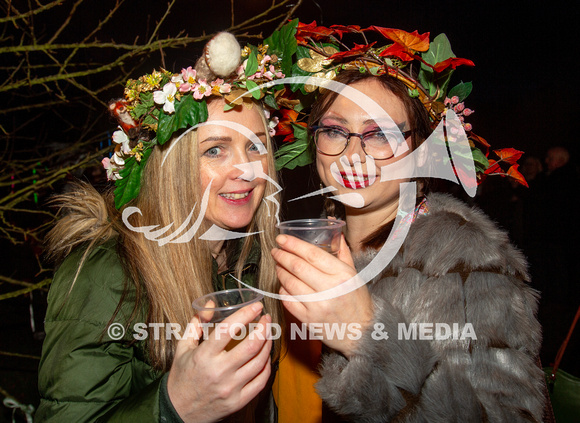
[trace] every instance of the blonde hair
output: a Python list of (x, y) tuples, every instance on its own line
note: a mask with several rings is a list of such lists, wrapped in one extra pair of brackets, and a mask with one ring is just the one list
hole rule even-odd
[[(178, 323), (184, 331), (193, 314), (192, 305), (193, 300), (214, 290), (212, 284), (212, 257), (208, 242), (198, 239), (210, 226), (204, 221), (193, 239), (186, 243), (169, 243), (162, 246), (127, 228), (120, 220), (120, 213), (112, 208), (112, 198), (104, 199), (85, 184), (75, 191), (83, 191), (84, 195), (72, 194), (83, 201), (71, 207), (71, 193), (61, 196), (59, 202), (72, 212), (59, 221), (48, 237), (49, 248), (54, 255), (68, 254), (82, 240), (90, 240), (90, 247), (118, 234), (120, 251), (126, 270), (136, 289), (136, 303), (132, 318), (136, 316), (142, 304), (142, 292), (146, 294), (148, 304), (147, 323)], [(155, 148), (148, 160), (142, 175), (140, 194), (130, 205), (139, 208), (142, 213), (133, 213), (129, 222), (136, 227), (154, 225), (164, 227), (173, 223), (175, 228), (185, 221), (194, 206), (199, 209), (202, 197), (200, 176), (199, 163), (196, 131), (191, 131), (178, 142), (172, 141)], [(276, 216), (263, 200), (246, 230), (250, 232), (262, 231), (257, 235), (262, 253), (259, 264), (258, 287), (269, 292), (277, 292), (279, 288), (273, 260), (269, 252), (275, 245), (275, 232)], [(159, 337), (149, 336), (149, 357), (152, 365), (159, 370), (168, 371), (171, 366), (177, 342), (172, 335), (168, 341), (162, 330)], [(235, 268), (235, 276), (239, 278), (256, 236), (244, 238), (240, 257)], [(268, 297), (264, 299), (266, 311), (271, 314), (274, 322), (281, 322), (282, 316), (280, 302)], [(267, 134), (268, 164), (268, 176), (276, 182), (272, 142)], [(96, 213), (88, 212), (84, 209), (87, 195), (93, 198), (89, 203), (99, 203)], [(275, 184), (267, 183), (263, 198), (276, 193)], [(279, 354), (279, 343), (275, 344), (275, 354)], [(267, 132), (267, 124), (262, 112), (262, 119)]]

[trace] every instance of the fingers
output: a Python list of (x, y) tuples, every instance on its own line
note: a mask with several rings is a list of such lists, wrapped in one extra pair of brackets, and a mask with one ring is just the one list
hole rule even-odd
[[(307, 316), (308, 310), (305, 304), (297, 301), (282, 301), (284, 307), (295, 317), (300, 321), (307, 321)], [(281, 295), (292, 295), (282, 287), (278, 290)]]
[(226, 349), (227, 344), (232, 340), (232, 336), (235, 332), (235, 327), (239, 327), (240, 329), (256, 319), (259, 316), (263, 309), (263, 305), (259, 302), (258, 302), (242, 308), (226, 318), (221, 323), (216, 323), (214, 329), (210, 334), (206, 342), (209, 344), (213, 353), (217, 353)]
[(345, 238), (344, 234), (341, 234), (340, 247), (339, 252), (337, 256), (340, 260), (348, 265), (353, 268), (355, 268), (354, 262), (352, 256), (352, 254), (348, 245)]
[(262, 371), (264, 366), (270, 356), (272, 345), (272, 340), (269, 334), (268, 326), (271, 322), (271, 317), (267, 315), (261, 318), (256, 327), (249, 335), (230, 352), (234, 357), (240, 357), (247, 354), (251, 354), (251, 359), (247, 360), (242, 364), (237, 372), (237, 377), (245, 384), (255, 377), (258, 373)]
[(188, 351), (197, 347), (202, 337), (202, 327), (198, 316), (194, 316), (189, 323), (186, 330), (183, 335), (181, 339), (178, 341), (175, 354), (177, 358), (182, 355)]

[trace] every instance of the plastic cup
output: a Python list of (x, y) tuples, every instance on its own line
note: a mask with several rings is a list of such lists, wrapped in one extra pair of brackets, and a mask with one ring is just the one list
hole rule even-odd
[(337, 255), (340, 247), (340, 240), (343, 227), (346, 223), (341, 220), (329, 219), (301, 219), (282, 222), (277, 226), (281, 234), (289, 235), (293, 236), (317, 246), (334, 255)]
[[(201, 323), (209, 329), (204, 331), (204, 338), (216, 328), (225, 319), (240, 309), (263, 299), (263, 295), (251, 289), (245, 288), (240, 288), (214, 292), (201, 297), (195, 300), (192, 305), (200, 319)], [(232, 322), (230, 327), (224, 327), (222, 331), (229, 331), (232, 336), (232, 340), (228, 343), (226, 350), (228, 351), (232, 349), (248, 335), (251, 330), (251, 326), (245, 326)], [(258, 323), (259, 317), (252, 323)]]

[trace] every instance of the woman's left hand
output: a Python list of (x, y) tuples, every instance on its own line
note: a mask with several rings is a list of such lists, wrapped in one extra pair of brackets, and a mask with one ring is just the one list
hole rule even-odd
[[(342, 235), (340, 249), (337, 257), (312, 244), (291, 236), (280, 235), (275, 239), (280, 247), (272, 249), (272, 256), (277, 263), (276, 267), (277, 275), (281, 283), (280, 294), (291, 295), (311, 294), (332, 288), (357, 275), (350, 251)], [(358, 289), (330, 300), (310, 302), (283, 301), (284, 306), (298, 319), (307, 324), (322, 325), (322, 342), (348, 357), (354, 352), (360, 332), (364, 331), (373, 319), (373, 307), (371, 297), (365, 284)], [(334, 323), (336, 332), (328, 330)], [(357, 333), (354, 329), (361, 330)]]

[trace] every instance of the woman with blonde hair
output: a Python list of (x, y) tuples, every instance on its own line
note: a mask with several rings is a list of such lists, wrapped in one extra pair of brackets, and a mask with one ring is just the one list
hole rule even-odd
[[(260, 104), (239, 93), (252, 70), (244, 72), (239, 55), (231, 60), (231, 51), (241, 51), (233, 35), (221, 33), (211, 40), (203, 57), (196, 69), (186, 68), (179, 75), (160, 70), (128, 82), (124, 99), (111, 103), (111, 110), (119, 119), (121, 129), (112, 136), (117, 144), (113, 157), (102, 160), (110, 178), (116, 180), (116, 189), (102, 196), (86, 183), (56, 198), (64, 214), (48, 236), (48, 250), (54, 259), (63, 260), (54, 277), (45, 324), (46, 333), (39, 373), (41, 403), (35, 417), (40, 421), (217, 421), (225, 418), (234, 421), (272, 421), (269, 388), (272, 359), (277, 359), (279, 346), (266, 336), (266, 324), (281, 321), (279, 305), (271, 299), (241, 309), (223, 322), (245, 325), (259, 318), (255, 337), (248, 337), (230, 350), (225, 349), (232, 334), (211, 334), (201, 343), (202, 330), (198, 317), (193, 317), (192, 301), (214, 291), (240, 287), (240, 281), (267, 291), (278, 291), (273, 261), (269, 255), (259, 253), (274, 246), (277, 186), (269, 124)], [(221, 62), (221, 67), (206, 66), (208, 62)], [(232, 63), (215, 60), (221, 55)], [(236, 97), (226, 98), (236, 88)]]

